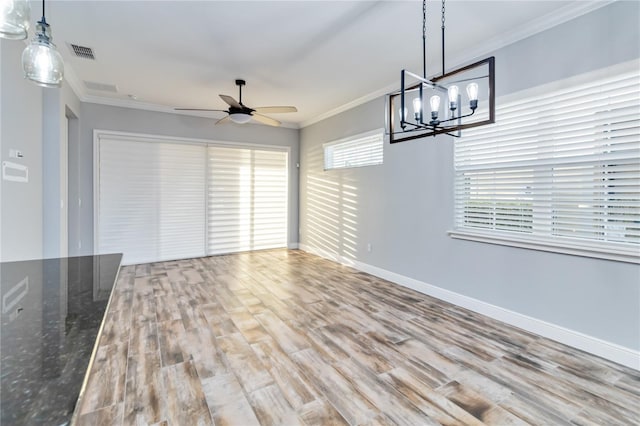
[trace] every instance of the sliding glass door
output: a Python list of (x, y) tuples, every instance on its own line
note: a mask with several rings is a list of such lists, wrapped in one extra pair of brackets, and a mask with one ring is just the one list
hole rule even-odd
[(216, 254), (287, 246), (287, 209), (288, 181), (287, 152), (209, 146), (208, 151), (208, 254)]
[(287, 246), (288, 151), (234, 146), (210, 145), (133, 137), (100, 135), (97, 144), (95, 199), (96, 203), (96, 249), (97, 253), (124, 252), (123, 263), (130, 264), (196, 257), (208, 255)]

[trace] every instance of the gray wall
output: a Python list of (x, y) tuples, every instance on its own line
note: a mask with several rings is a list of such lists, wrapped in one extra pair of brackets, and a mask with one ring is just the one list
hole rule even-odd
[[(43, 254), (43, 233), (42, 182), (43, 176), (42, 127), (43, 89), (23, 78), (21, 66), (21, 54), (25, 47), (24, 43), (2, 39), (0, 50), (1, 60), (0, 64), (1, 106), (0, 119), (1, 123), (1, 160), (26, 165), (29, 170), (29, 183), (20, 183), (1, 180), (1, 231), (0, 240), (2, 261), (41, 258)], [(9, 158), (9, 149), (20, 149), (24, 155), (22, 159)]]
[[(301, 130), (300, 208), (301, 244), (321, 249), (570, 329), (636, 350), (640, 349), (640, 270), (639, 265), (452, 239), (446, 235), (453, 227), (453, 140), (445, 136), (400, 143), (392, 146), (384, 144), (384, 165), (344, 170), (322, 171), (322, 143), (384, 126), (384, 99), (380, 98)], [(640, 8), (639, 2), (618, 2), (501, 49), (495, 53), (497, 94), (502, 95), (636, 58), (640, 51), (640, 35), (637, 24)]]
[(244, 125), (228, 124), (215, 126), (212, 119), (86, 103), (82, 103), (80, 115), (80, 140), (69, 145), (70, 170), (69, 187), (70, 210), (69, 249), (72, 255), (93, 253), (93, 133), (95, 129), (200, 139), (204, 140), (276, 145), (290, 147), (289, 194), (289, 232), (288, 241), (296, 244), (298, 240), (298, 189), (299, 133), (298, 129), (278, 128), (249, 124)]
[[(63, 123), (68, 115), (73, 115), (77, 117), (80, 111), (80, 102), (75, 94), (65, 82), (60, 90), (44, 90), (43, 103), (43, 154), (44, 158), (43, 167), (43, 252), (45, 258), (64, 256), (68, 253), (60, 253), (60, 239), (61, 235), (60, 222), (61, 209), (60, 202), (65, 196), (61, 191), (60, 179), (61, 141), (69, 136), (70, 143), (77, 142), (77, 126), (74, 135), (74, 125), (69, 125), (70, 129), (67, 136)], [(62, 201), (67, 203), (67, 198)]]

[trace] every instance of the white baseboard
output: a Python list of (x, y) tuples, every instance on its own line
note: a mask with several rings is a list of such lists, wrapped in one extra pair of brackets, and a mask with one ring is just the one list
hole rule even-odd
[(484, 315), (522, 329), (604, 358), (640, 371), (640, 352), (554, 324), (522, 314), (448, 290), (371, 265), (355, 260), (345, 258), (336, 253), (310, 246), (300, 243), (299, 248), (304, 251), (326, 258), (417, 291)]
[(293, 243), (291, 242), (287, 244), (287, 248), (292, 250), (299, 249), (299, 243)]

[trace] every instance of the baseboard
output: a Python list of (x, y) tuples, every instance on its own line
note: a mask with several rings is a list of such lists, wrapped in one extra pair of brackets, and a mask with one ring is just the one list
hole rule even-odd
[(292, 250), (299, 249), (299, 243), (293, 243), (291, 242), (287, 244), (287, 248)]
[(606, 359), (640, 371), (640, 352), (582, 333), (485, 302), (408, 277), (374, 266), (355, 260), (345, 258), (336, 253), (310, 246), (301, 243), (298, 247), (302, 250), (351, 267), (378, 277), (470, 310), (500, 321)]

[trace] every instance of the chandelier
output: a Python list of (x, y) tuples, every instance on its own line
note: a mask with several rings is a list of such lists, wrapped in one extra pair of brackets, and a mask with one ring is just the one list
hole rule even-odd
[[(386, 127), (392, 143), (399, 142), (441, 134), (460, 137), (463, 129), (489, 124), (495, 122), (495, 57), (490, 57), (448, 72), (445, 71), (445, 0), (442, 0), (441, 28), (442, 56), (442, 74), (428, 80), (426, 62), (426, 0), (422, 1), (422, 44), (423, 68), (421, 76), (402, 69), (400, 90), (387, 95)], [(408, 100), (412, 98), (413, 114), (409, 117)], [(461, 93), (460, 86), (466, 87), (465, 94)], [(426, 113), (427, 100), (431, 113)], [(443, 97), (447, 102), (442, 102)]]

